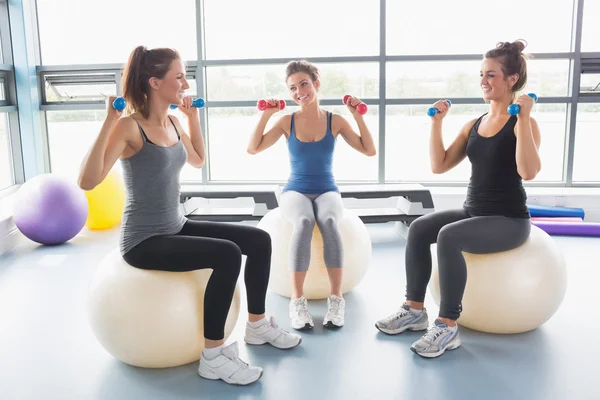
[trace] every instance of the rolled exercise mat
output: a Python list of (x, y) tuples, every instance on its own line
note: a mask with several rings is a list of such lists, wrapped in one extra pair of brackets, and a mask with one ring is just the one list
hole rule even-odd
[(575, 208), (557, 207), (538, 205), (527, 205), (529, 209), (531, 217), (577, 217), (584, 218), (584, 210), (580, 208)]
[(532, 224), (543, 230), (550, 235), (580, 236), (600, 237), (600, 223), (582, 222), (563, 222), (541, 221), (532, 221)]
[(547, 221), (568, 222), (582, 222), (583, 220), (582, 218), (578, 217), (531, 217), (532, 222), (533, 221)]

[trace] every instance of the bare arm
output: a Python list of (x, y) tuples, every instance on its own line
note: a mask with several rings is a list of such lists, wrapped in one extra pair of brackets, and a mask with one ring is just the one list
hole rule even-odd
[(523, 94), (514, 102), (520, 106), (520, 111), (515, 128), (515, 135), (517, 139), (516, 150), (516, 158), (517, 170), (522, 179), (527, 180), (531, 180), (535, 178), (541, 169), (541, 160), (538, 152), (541, 140), (540, 130), (538, 124), (530, 115), (534, 102), (532, 98), (525, 94)]
[[(348, 121), (341, 116), (337, 115), (332, 116), (334, 117), (337, 126), (340, 126), (339, 133), (350, 146), (361, 153), (370, 157), (375, 156), (377, 152), (375, 146), (372, 135), (364, 120), (363, 116), (356, 114), (355, 119), (358, 125), (360, 134), (356, 133)], [(334, 125), (333, 121), (331, 125)]]
[(186, 149), (188, 155), (187, 162), (192, 166), (196, 168), (202, 168), (205, 164), (205, 146), (202, 134), (200, 122), (196, 110), (194, 115), (186, 115), (188, 122), (189, 137), (182, 127), (180, 122), (176, 117), (171, 116), (176, 124), (181, 135), (182, 140)]
[(432, 118), (429, 149), (431, 170), (435, 174), (442, 174), (452, 169), (465, 159), (466, 155), (466, 147), (468, 139), (468, 134), (476, 119), (471, 120), (462, 127), (459, 133), (447, 150), (444, 146), (442, 134), (442, 120), (445, 116), (449, 108), (445, 100), (440, 100), (433, 105), (440, 111)]
[(281, 136), (285, 134), (285, 130), (284, 127), (287, 122), (288, 126), (290, 122), (290, 116), (283, 116), (268, 132), (264, 132), (269, 119), (278, 109), (267, 109), (262, 113), (261, 117), (250, 138), (247, 150), (248, 154), (257, 154), (267, 149), (277, 142)]
[[(121, 112), (115, 110), (109, 105), (108, 114), (98, 136), (87, 155), (83, 159), (80, 169), (80, 173), (78, 181), (79, 186), (84, 190), (91, 190), (103, 181), (112, 168), (119, 157), (126, 148), (128, 133), (135, 122), (129, 118), (119, 119)], [(112, 104), (113, 98), (108, 98), (107, 103)]]
[(517, 170), (520, 176), (525, 180), (531, 180), (535, 178), (541, 169), (541, 160), (538, 152), (541, 141), (541, 137), (538, 124), (532, 117), (523, 117), (519, 116), (515, 129), (515, 134), (517, 139), (516, 150), (516, 158)]

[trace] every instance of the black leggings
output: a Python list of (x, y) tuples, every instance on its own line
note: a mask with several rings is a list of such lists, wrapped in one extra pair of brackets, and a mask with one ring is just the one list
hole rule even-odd
[(265, 300), (270, 272), (271, 250), (271, 239), (268, 233), (258, 228), (244, 225), (188, 220), (179, 233), (172, 235), (154, 236), (137, 245), (123, 256), (124, 260), (132, 266), (144, 269), (180, 272), (209, 268), (213, 271), (206, 288), (204, 302), (204, 334), (206, 339), (215, 340), (223, 339), (226, 319), (230, 308), (241, 266), (242, 254), (246, 255), (245, 281), (249, 314), (265, 314)]
[(512, 218), (501, 216), (491, 216), (471, 217), (463, 209), (436, 212), (420, 217), (411, 224), (409, 229), (405, 257), (407, 285), (406, 290), (407, 301), (424, 302), (427, 285), (431, 277), (432, 263), (430, 245), (437, 242), (438, 263), (440, 286), (440, 317), (455, 320), (459, 318), (462, 308), (461, 304), (467, 278), (467, 271), (462, 251), (475, 254), (484, 254), (505, 251), (518, 247), (526, 241), (530, 234), (531, 222), (529, 218)]

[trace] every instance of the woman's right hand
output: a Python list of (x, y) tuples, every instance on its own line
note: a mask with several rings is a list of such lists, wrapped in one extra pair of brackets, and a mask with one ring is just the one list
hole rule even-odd
[(269, 115), (272, 115), (280, 111), (279, 104), (279, 99), (270, 98), (264, 100), (267, 102), (268, 106), (263, 112)]
[(432, 107), (438, 110), (438, 111), (435, 116), (431, 117), (433, 119), (441, 120), (447, 115), (449, 108), (450, 110), (450, 106), (448, 103), (445, 99), (441, 99), (443, 100), (439, 100), (432, 105)]
[(110, 96), (106, 99), (107, 119), (107, 120), (111, 120), (115, 121), (119, 119), (122, 115), (123, 114), (123, 110), (117, 110), (113, 107), (113, 103), (117, 97), (118, 96)]

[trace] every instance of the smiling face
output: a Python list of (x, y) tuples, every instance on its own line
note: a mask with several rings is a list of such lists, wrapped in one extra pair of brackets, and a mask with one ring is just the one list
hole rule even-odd
[(176, 59), (171, 62), (168, 70), (162, 79), (156, 78), (154, 77), (150, 78), (150, 85), (154, 90), (155, 95), (163, 99), (167, 102), (178, 105), (182, 104), (185, 91), (190, 87), (186, 77), (186, 71), (184, 63), (180, 59)]
[(514, 74), (506, 77), (503, 71), (503, 66), (497, 59), (491, 58), (484, 58), (480, 72), (480, 83), (483, 93), (483, 97), (486, 101), (499, 100), (504, 98), (513, 96), (513, 87), (518, 79), (518, 74)]
[(302, 72), (296, 72), (288, 77), (286, 82), (292, 99), (297, 105), (303, 106), (311, 103), (317, 100), (317, 94), (320, 84), (319, 80), (313, 81), (308, 73)]

